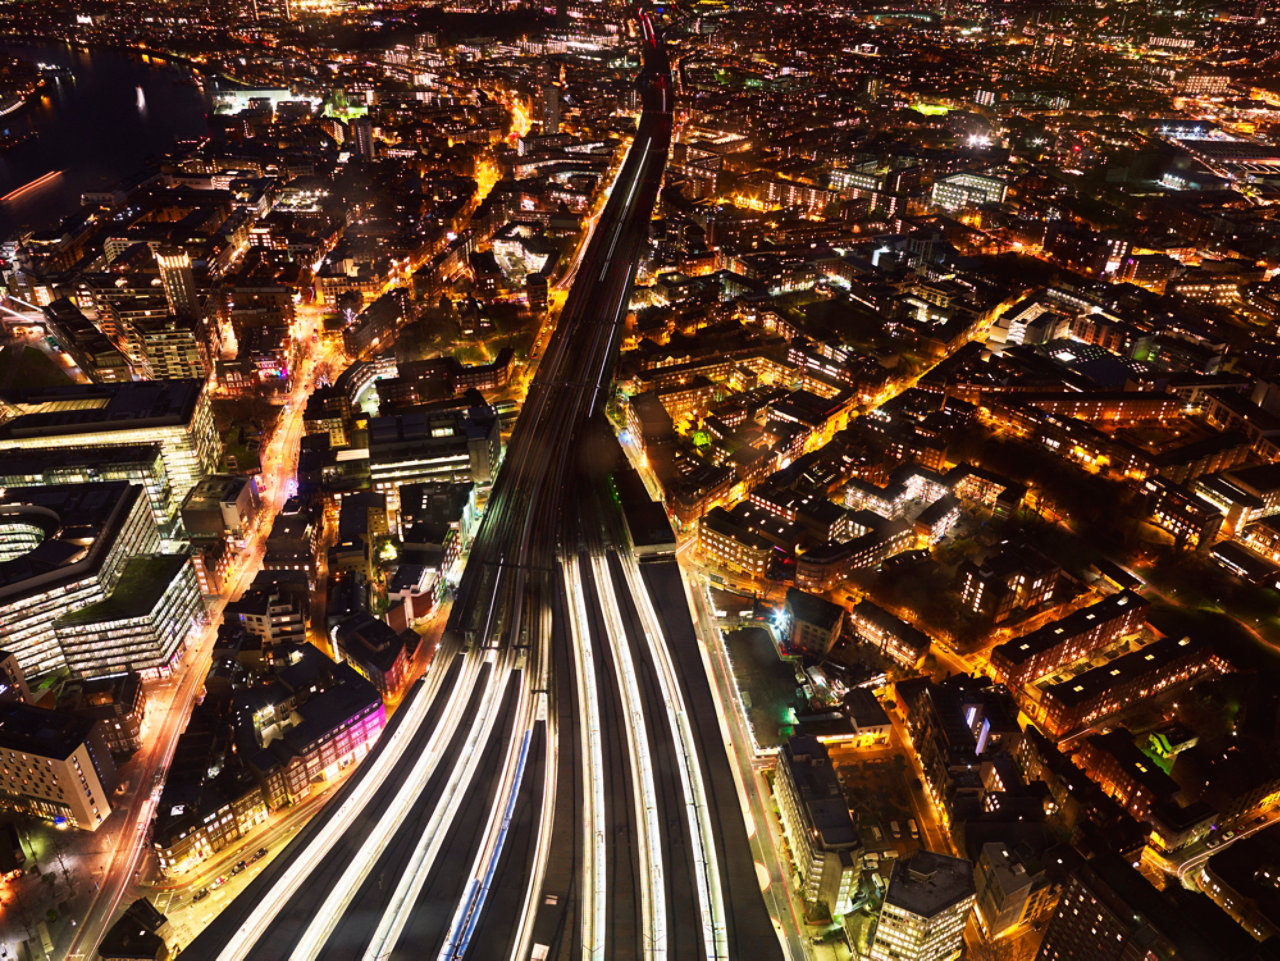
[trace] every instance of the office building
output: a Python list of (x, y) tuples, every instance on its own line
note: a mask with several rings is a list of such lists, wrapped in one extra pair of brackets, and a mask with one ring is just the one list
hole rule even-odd
[(436, 482), (490, 484), (496, 474), (501, 454), (501, 434), (499, 420), (493, 408), (486, 405), (463, 407), (451, 403), (444, 405), (423, 405), (385, 416), (371, 418), (368, 424), (370, 477), (373, 489), (386, 494), (405, 483)]
[(1007, 192), (1007, 183), (996, 178), (974, 173), (958, 173), (935, 181), (932, 190), (932, 202), (948, 211), (956, 211), (964, 208), (1003, 203)]
[(158, 551), (160, 539), (140, 487), (118, 482), (51, 487), (9, 488), (0, 497), (0, 636), (30, 677), (61, 669), (80, 671), (98, 663), (96, 653), (84, 664), (62, 648), (54, 627), (60, 617), (104, 600), (118, 584), (131, 557)]
[(44, 389), (0, 391), (0, 407), (12, 418), (0, 426), (0, 456), (12, 451), (48, 450), (62, 448), (109, 448), (159, 443), (174, 496), (182, 499), (201, 477), (215, 468), (219, 458), (220, 444), (204, 383), (197, 380), (170, 380), (97, 385), (72, 385)]
[(108, 447), (79, 447), (10, 451), (0, 458), (0, 488), (49, 486), (120, 481), (143, 487), (154, 520), (163, 537), (170, 539), (177, 537), (181, 497), (175, 497), (160, 443)]
[(847, 913), (858, 888), (862, 851), (843, 793), (826, 748), (815, 736), (797, 735), (789, 739), (780, 753), (775, 789), (781, 823), (795, 865), (800, 875), (800, 890), (806, 901), (823, 904), (833, 916)]
[(871, 949), (871, 961), (949, 961), (960, 956), (964, 944), (963, 936), (968, 917), (975, 900), (975, 887), (971, 864), (966, 860), (922, 850), (907, 858), (898, 860), (894, 865), (879, 916)]
[(95, 830), (111, 812), (110, 795), (117, 781), (116, 769), (98, 721), (14, 702), (0, 703), (0, 806), (17, 813), (71, 825), (86, 830)]
[(102, 600), (60, 616), (54, 624), (55, 636), (68, 665), (86, 677), (99, 677), (133, 670), (148, 678), (165, 675), (174, 667), (185, 650), (188, 639), (195, 636), (204, 618), (204, 607), (194, 568), (187, 556), (175, 554), (137, 554), (127, 561), (110, 591)]

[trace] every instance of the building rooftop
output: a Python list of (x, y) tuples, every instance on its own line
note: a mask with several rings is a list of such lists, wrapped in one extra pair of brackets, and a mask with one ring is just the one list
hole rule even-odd
[(189, 510), (219, 510), (223, 502), (235, 502), (242, 489), (252, 480), (247, 476), (230, 474), (215, 474), (206, 476), (199, 480), (189, 493), (183, 507)]
[(831, 764), (826, 747), (813, 735), (795, 735), (784, 744), (780, 759), (785, 766), (801, 800), (812, 828), (818, 831), (825, 848), (849, 847), (858, 843), (858, 838), (838, 779)]
[(88, 737), (96, 721), (79, 715), (61, 713), (16, 702), (0, 703), (0, 747), (49, 758), (67, 759)]
[(201, 380), (187, 379), (76, 385), (26, 391), (6, 391), (0, 394), (0, 402), (17, 409), (17, 417), (0, 426), (0, 442), (46, 436), (104, 432), (117, 430), (184, 425), (190, 422), (204, 387)]
[(821, 597), (789, 587), (786, 593), (785, 604), (796, 621), (811, 624), (825, 630), (831, 630), (839, 623), (844, 613), (843, 608)]
[(0, 526), (13, 526), (28, 529), (34, 541), (28, 551), (7, 554), (0, 562), (0, 604), (9, 603), (31, 590), (46, 590), (60, 577), (78, 578), (93, 565), (101, 562), (143, 489), (123, 481), (8, 488), (0, 495)]
[(1076, 636), (1086, 633), (1098, 624), (1120, 617), (1129, 609), (1135, 606), (1144, 608), (1148, 605), (1143, 599), (1128, 589), (1049, 623), (1031, 632), (999, 645), (992, 651), (1014, 664), (1020, 664)]
[(95, 448), (75, 447), (63, 447), (17, 450), (6, 453), (0, 467), (0, 478), (14, 478), (28, 476), (37, 476), (62, 469), (85, 467), (100, 468), (112, 466), (155, 463), (160, 456), (161, 444), (134, 444)]
[(1065, 705), (1071, 706), (1088, 701), (1110, 689), (1142, 675), (1156, 667), (1165, 663), (1185, 652), (1197, 651), (1208, 646), (1204, 639), (1188, 637), (1166, 637), (1106, 664), (1091, 669), (1073, 678), (1046, 686), (1046, 693)]
[(842, 704), (855, 729), (862, 730), (875, 727), (888, 727), (890, 723), (889, 717), (880, 702), (869, 688), (857, 687), (847, 693)]
[(165, 592), (187, 563), (187, 556), (176, 554), (148, 554), (134, 556), (127, 561), (111, 594), (101, 601), (64, 615), (56, 622), (60, 626), (75, 626), (144, 617), (154, 611)]
[(967, 860), (922, 850), (907, 858), (898, 860), (894, 865), (885, 898), (885, 905), (891, 904), (921, 917), (933, 917), (974, 895), (975, 891), (972, 866)]

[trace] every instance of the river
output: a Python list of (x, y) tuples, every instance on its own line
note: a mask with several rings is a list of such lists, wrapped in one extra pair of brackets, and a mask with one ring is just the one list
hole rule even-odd
[(142, 170), (150, 159), (162, 155), (178, 141), (205, 135), (211, 106), (208, 94), (189, 80), (190, 73), (163, 63), (104, 48), (86, 51), (55, 44), (2, 44), (0, 52), (71, 69), (72, 76), (58, 78), (45, 87), (45, 95), (13, 113), (0, 117), (0, 133), (35, 131), (36, 136), (0, 153), (0, 198), (53, 171), (61, 172), (44, 184), (0, 204), (0, 241), (20, 227), (50, 228), (79, 206), (81, 192), (110, 186)]

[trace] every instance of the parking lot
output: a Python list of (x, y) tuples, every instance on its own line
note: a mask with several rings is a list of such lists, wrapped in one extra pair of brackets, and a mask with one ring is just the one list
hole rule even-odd
[[(880, 831), (884, 842), (892, 845), (902, 855), (920, 847), (919, 837), (912, 837), (911, 825), (915, 822), (916, 813), (911, 786), (914, 776), (905, 757), (898, 753), (885, 752), (865, 759), (839, 761), (837, 772), (850, 808), (854, 811), (860, 828), (871, 832)], [(896, 837), (892, 829), (896, 822), (898, 830)]]

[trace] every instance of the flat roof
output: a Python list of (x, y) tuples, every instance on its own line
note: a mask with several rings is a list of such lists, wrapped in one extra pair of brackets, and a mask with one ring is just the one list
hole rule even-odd
[(0, 394), (0, 399), (26, 411), (0, 427), (0, 443), (33, 437), (110, 432), (115, 430), (184, 425), (190, 422), (204, 387), (203, 380), (181, 379), (64, 386), (37, 391), (6, 391)]
[(188, 560), (186, 556), (177, 554), (145, 554), (131, 557), (122, 569), (121, 575), (110, 595), (99, 602), (64, 615), (56, 621), (57, 626), (78, 626), (87, 624), (126, 620), (146, 616), (152, 612)]
[(88, 737), (96, 721), (86, 717), (48, 710), (16, 702), (0, 703), (0, 747), (42, 757), (66, 760)]
[(27, 590), (48, 589), (58, 577), (81, 577), (88, 566), (99, 563), (117, 536), (124, 519), (143, 492), (143, 488), (123, 481), (6, 488), (0, 498), (0, 523), (28, 525), (44, 529), (45, 538), (30, 551), (0, 563), (0, 604), (10, 603)]
[(788, 588), (785, 597), (785, 605), (791, 612), (795, 620), (817, 625), (828, 630), (834, 628), (840, 621), (844, 613), (843, 608), (821, 597), (793, 588)]
[(831, 764), (827, 749), (815, 736), (802, 734), (791, 737), (784, 745), (780, 757), (798, 793), (812, 827), (818, 831), (825, 846), (834, 848), (852, 846), (859, 842), (839, 781)]
[(924, 850), (920, 850), (910, 857), (898, 860), (894, 865), (884, 902), (925, 918), (934, 917), (954, 905), (974, 895), (975, 887), (971, 862), (966, 860)]

